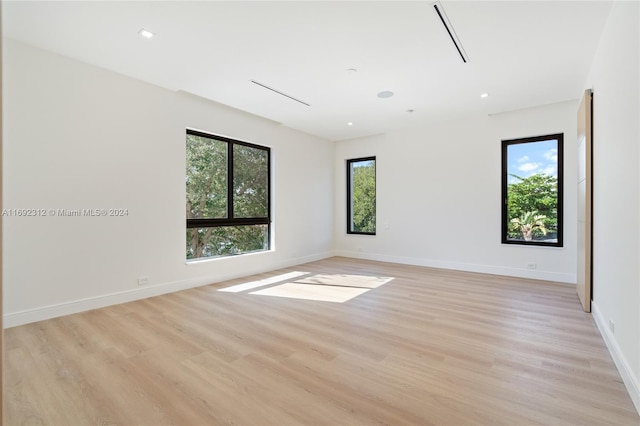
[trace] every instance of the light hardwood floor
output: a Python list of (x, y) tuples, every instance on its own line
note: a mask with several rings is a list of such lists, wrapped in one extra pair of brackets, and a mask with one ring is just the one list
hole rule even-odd
[[(529, 425), (638, 425), (640, 420), (590, 315), (582, 311), (573, 285), (340, 258), (332, 258), (274, 272), (8, 329), (5, 333), (5, 412), (7, 424), (90, 425)], [(365, 292), (341, 303), (276, 296), (346, 299), (359, 292)]]

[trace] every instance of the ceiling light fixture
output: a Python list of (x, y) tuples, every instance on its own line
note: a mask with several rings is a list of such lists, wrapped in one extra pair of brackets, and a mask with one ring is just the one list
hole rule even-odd
[(433, 5), (433, 6), (446, 30), (455, 46), (464, 63), (468, 63), (468, 56), (464, 50), (461, 42), (457, 36), (455, 32), (451, 23), (445, 13), (444, 9), (438, 0)]
[(380, 98), (389, 98), (395, 95), (394, 94), (394, 93), (390, 91), (382, 91), (377, 94), (377, 96)]
[(347, 125), (349, 126), (353, 126), (353, 122), (348, 122)]
[(479, 96), (482, 98), (486, 98), (489, 97), (489, 94), (487, 93), (483, 93)]
[(358, 70), (354, 68), (350, 68), (346, 70), (348, 74), (354, 74), (358, 72)]
[(138, 33), (139, 35), (145, 38), (150, 39), (155, 35), (154, 33), (150, 31), (143, 28), (138, 31)]

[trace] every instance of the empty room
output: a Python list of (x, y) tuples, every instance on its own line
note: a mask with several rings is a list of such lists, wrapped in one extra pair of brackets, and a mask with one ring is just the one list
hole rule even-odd
[(2, 251), (1, 419), (8, 425), (639, 425), (640, 414), (640, 1), (58, 1), (0, 1), (2, 20)]

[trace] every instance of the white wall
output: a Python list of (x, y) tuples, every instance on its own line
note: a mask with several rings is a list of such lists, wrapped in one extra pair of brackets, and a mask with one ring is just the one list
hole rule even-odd
[[(268, 270), (329, 256), (332, 248), (333, 218), (333, 144), (236, 110), (183, 93), (170, 91), (6, 39), (3, 54), (4, 78), (4, 207), (53, 209), (124, 208), (129, 210), (128, 217), (4, 217), (4, 310), (8, 326)], [(185, 129), (189, 127), (224, 135), (271, 147), (273, 161), (274, 251), (189, 264), (185, 264)], [(138, 276), (149, 276), (149, 286), (137, 287)]]
[[(446, 123), (423, 125), (417, 124), (408, 129), (392, 131), (384, 135), (341, 142), (336, 145), (335, 173), (336, 209), (336, 253), (341, 255), (429, 266), (560, 281), (576, 283), (576, 152), (577, 100), (558, 104), (489, 116), (484, 115)], [(549, 134), (564, 133), (565, 158), (564, 229), (564, 248), (507, 245), (501, 244), (501, 140)], [(370, 155), (377, 156), (377, 236), (346, 235), (346, 159)], [(527, 269), (527, 263), (537, 263), (537, 270)]]
[[(640, 55), (640, 4), (636, 2), (615, 2), (601, 38), (585, 88), (594, 88), (594, 190), (593, 309), (596, 320), (617, 364), (638, 410), (640, 411), (640, 225), (640, 175), (637, 168), (640, 163), (640, 94)], [(615, 334), (609, 328), (609, 319), (615, 323)]]

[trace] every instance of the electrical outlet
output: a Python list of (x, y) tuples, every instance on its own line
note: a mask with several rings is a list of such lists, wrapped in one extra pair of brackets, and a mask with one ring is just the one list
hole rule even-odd
[(615, 322), (614, 324), (613, 320), (609, 319), (609, 327), (612, 334), (616, 333), (615, 332)]
[(150, 284), (149, 283), (149, 277), (147, 276), (140, 276), (137, 281), (139, 286), (146, 285)]
[(527, 268), (530, 269), (537, 269), (537, 264), (533, 262), (531, 262), (527, 264)]

